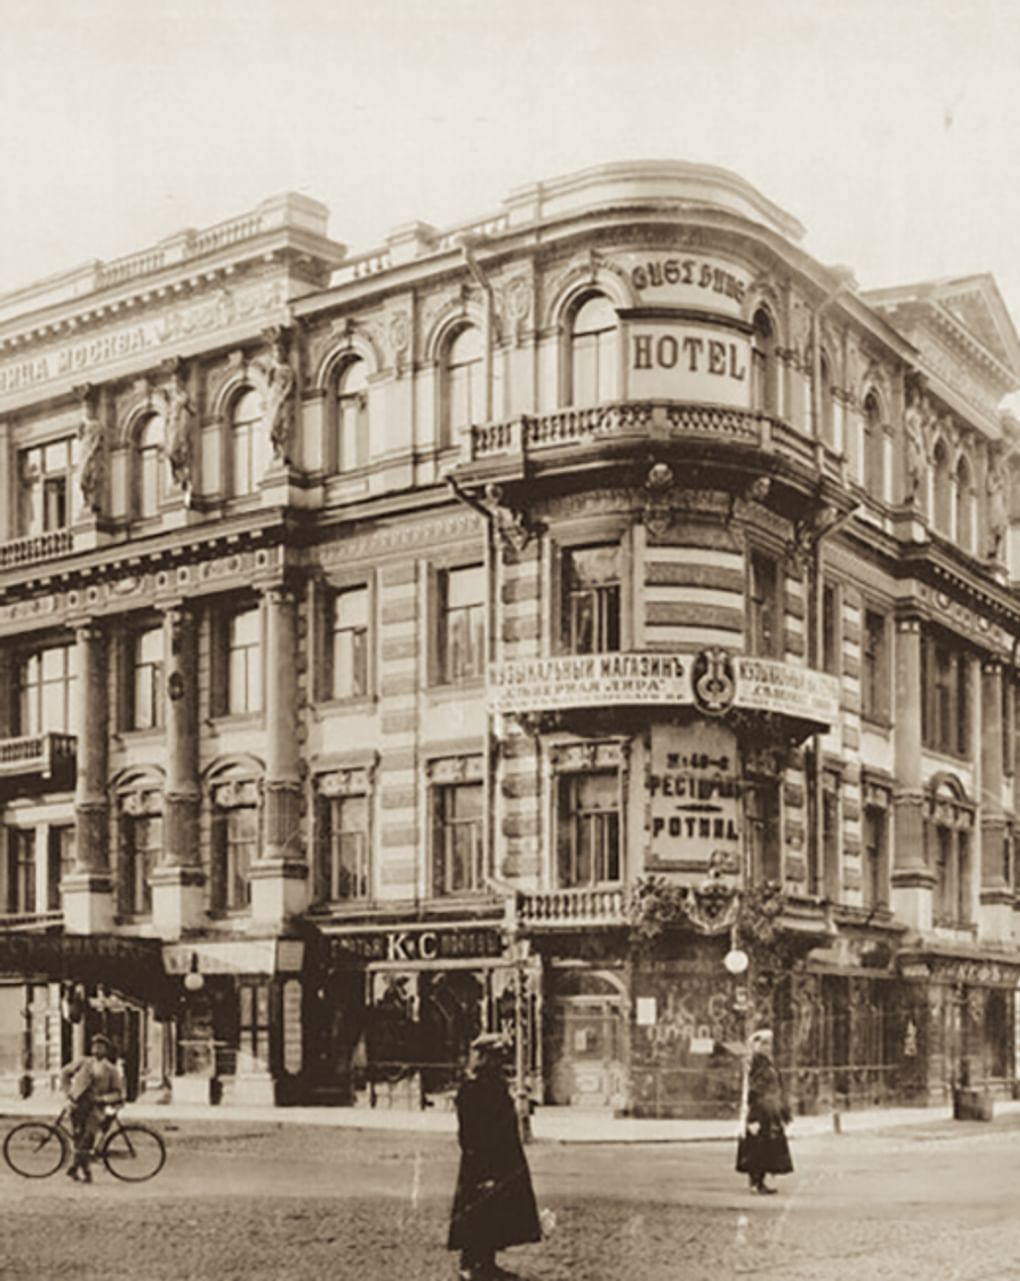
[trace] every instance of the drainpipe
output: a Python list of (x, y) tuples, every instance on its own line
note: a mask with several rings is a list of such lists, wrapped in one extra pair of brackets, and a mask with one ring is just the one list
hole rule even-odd
[(474, 251), (487, 242), (487, 237), (465, 233), (458, 237), (458, 243), (473, 279), (482, 291), (484, 300), (483, 371), (484, 395), (484, 422), (489, 423), (493, 416), (493, 359), (494, 301), (491, 283), (482, 269)]

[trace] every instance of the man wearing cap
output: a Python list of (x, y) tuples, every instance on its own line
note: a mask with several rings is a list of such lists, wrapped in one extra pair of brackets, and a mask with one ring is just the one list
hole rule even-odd
[(520, 1137), (517, 1114), (504, 1075), (505, 1040), (496, 1034), (484, 1034), (472, 1042), (467, 1075), (456, 1097), (461, 1158), (449, 1230), (448, 1249), (460, 1251), (460, 1281), (503, 1281), (516, 1275), (496, 1265), (495, 1252), (512, 1245), (540, 1241), (541, 1229), (531, 1179)]
[(68, 1177), (91, 1183), (90, 1161), (95, 1140), (102, 1127), (105, 1107), (123, 1102), (123, 1085), (120, 1072), (115, 1063), (113, 1044), (105, 1035), (97, 1034), (91, 1041), (91, 1052), (62, 1069), (62, 1087), (69, 1101), (69, 1111), (74, 1141), (74, 1159), (67, 1172)]

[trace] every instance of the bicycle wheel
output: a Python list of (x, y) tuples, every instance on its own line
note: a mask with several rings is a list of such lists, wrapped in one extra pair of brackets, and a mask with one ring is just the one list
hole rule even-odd
[(10, 1168), (25, 1178), (45, 1178), (57, 1172), (65, 1162), (68, 1152), (68, 1143), (66, 1137), (60, 1129), (48, 1123), (29, 1121), (17, 1125), (8, 1132), (3, 1142), (3, 1155)]
[(133, 1124), (120, 1126), (111, 1132), (101, 1150), (101, 1155), (107, 1169), (116, 1178), (127, 1181), (143, 1181), (154, 1177), (162, 1168), (166, 1159), (165, 1145), (160, 1135), (144, 1126)]

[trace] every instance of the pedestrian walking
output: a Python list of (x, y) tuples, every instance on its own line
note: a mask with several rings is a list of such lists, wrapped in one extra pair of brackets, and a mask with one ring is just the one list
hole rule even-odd
[(541, 1228), (530, 1175), (519, 1132), (518, 1118), (506, 1081), (504, 1069), (505, 1041), (495, 1034), (485, 1034), (472, 1042), (467, 1075), (456, 1096), (461, 1157), (449, 1228), (448, 1249), (460, 1252), (459, 1277), (464, 1281), (506, 1281), (516, 1275), (496, 1265), (496, 1252), (513, 1245), (540, 1241)]
[(113, 1043), (105, 1035), (97, 1034), (91, 1040), (91, 1054), (83, 1056), (65, 1067), (61, 1074), (62, 1086), (68, 1100), (74, 1147), (74, 1159), (67, 1171), (68, 1177), (91, 1183), (90, 1163), (95, 1141), (102, 1128), (105, 1110), (108, 1106), (122, 1102), (124, 1095), (121, 1073), (116, 1064)]
[(765, 1176), (792, 1173), (793, 1166), (785, 1130), (792, 1118), (780, 1075), (773, 1058), (773, 1035), (770, 1029), (759, 1029), (750, 1038), (751, 1057), (744, 1078), (745, 1103), (742, 1109), (744, 1118), (738, 1143), (736, 1170), (748, 1174), (751, 1190), (762, 1195), (774, 1194), (778, 1189), (766, 1184)]

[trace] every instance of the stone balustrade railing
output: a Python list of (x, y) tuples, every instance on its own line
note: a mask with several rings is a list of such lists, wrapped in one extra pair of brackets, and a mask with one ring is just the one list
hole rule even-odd
[(517, 418), (473, 427), (471, 438), (471, 460), (483, 460), (515, 454), (528, 455), (555, 448), (635, 436), (655, 440), (674, 440), (687, 438), (744, 445), (779, 454), (805, 466), (839, 478), (844, 460), (821, 442), (801, 435), (787, 424), (756, 411), (672, 401), (625, 401), (605, 403), (590, 407), (561, 409), (544, 415), (523, 415)]
[(28, 536), (0, 544), (0, 569), (10, 568), (40, 562), (59, 555), (67, 554), (73, 550), (73, 535), (69, 529), (57, 529), (42, 533)]
[(14, 913), (0, 913), (0, 932), (11, 931), (40, 930), (55, 925), (63, 924), (63, 911), (49, 911)]
[(46, 732), (41, 734), (0, 739), (0, 776), (21, 774), (29, 771), (50, 774), (60, 765), (74, 762), (76, 755), (76, 736), (60, 733)]
[(521, 925), (537, 925), (619, 924), (624, 921), (625, 892), (622, 887), (593, 887), (520, 894), (517, 906), (517, 918)]

